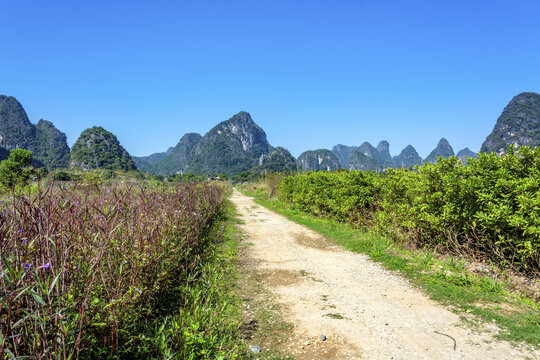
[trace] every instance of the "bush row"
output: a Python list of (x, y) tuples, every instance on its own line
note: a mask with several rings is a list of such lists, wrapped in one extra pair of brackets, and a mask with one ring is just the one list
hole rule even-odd
[(517, 150), (510, 148), (506, 155), (499, 157), (494, 154), (480, 154), (479, 159), (470, 159), (466, 167), (455, 157), (444, 159), (440, 158), (436, 164), (425, 164), (412, 171), (403, 169), (389, 169), (381, 173), (356, 171), (314, 172), (285, 177), (280, 184), (279, 191), (281, 199), (317, 216), (330, 217), (359, 226), (376, 227), (381, 231), (421, 246), (437, 247), (456, 252), (467, 252), (471, 255), (494, 261), (504, 267), (511, 266), (526, 272), (538, 272), (540, 268), (540, 148), (531, 149), (524, 147)]

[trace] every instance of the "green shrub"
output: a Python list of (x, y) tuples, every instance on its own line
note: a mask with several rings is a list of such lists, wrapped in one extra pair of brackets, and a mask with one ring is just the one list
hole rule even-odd
[(457, 253), (464, 253), (492, 260), (503, 267), (511, 266), (526, 272), (538, 272), (540, 268), (540, 148), (531, 149), (524, 147), (517, 150), (510, 148), (505, 156), (498, 157), (494, 154), (480, 154), (479, 159), (470, 159), (466, 167), (455, 157), (439, 158), (437, 163), (420, 166), (414, 171), (399, 169), (389, 169), (379, 174), (359, 171), (333, 172), (313, 172), (285, 177), (279, 186), (279, 195), (282, 200), (312, 214), (358, 225), (373, 226), (387, 235), (392, 235), (421, 247), (427, 246)]
[(330, 217), (342, 221), (360, 225), (365, 225), (369, 223), (377, 205), (376, 197), (377, 193), (376, 179), (377, 175), (372, 172), (353, 171), (337, 172), (314, 172), (310, 171), (304, 174), (284, 177), (279, 187), (280, 199), (293, 204), (302, 210), (324, 217)]
[(10, 151), (9, 158), (0, 162), (0, 184), (3, 190), (14, 192), (23, 188), (29, 184), (31, 175), (33, 174), (34, 170), (31, 166), (32, 160), (32, 151), (21, 149), (14, 149)]

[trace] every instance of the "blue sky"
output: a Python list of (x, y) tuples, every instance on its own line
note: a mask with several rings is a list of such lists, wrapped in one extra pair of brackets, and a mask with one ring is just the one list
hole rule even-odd
[(271, 144), (288, 148), (296, 156), (307, 149), (330, 148), (335, 144), (358, 145), (367, 140), (376, 146), (379, 140), (389, 140), (392, 156), (411, 143), (424, 158), (434, 148), (441, 137), (446, 137), (456, 152), (467, 146), (476, 152), (493, 127), (504, 106), (517, 94), (524, 91), (540, 92), (540, 1), (346, 1), (342, 0), (162, 1), (72, 1), (17, 1), (3, 1), (1, 8), (0, 94), (15, 96), (23, 105), (33, 123), (43, 118), (51, 121), (67, 135), (70, 147), (84, 129), (97, 124), (116, 134), (124, 147), (133, 155), (139, 156), (161, 151), (175, 145), (185, 132), (204, 133), (241, 110), (250, 112), (254, 120), (264, 129)]

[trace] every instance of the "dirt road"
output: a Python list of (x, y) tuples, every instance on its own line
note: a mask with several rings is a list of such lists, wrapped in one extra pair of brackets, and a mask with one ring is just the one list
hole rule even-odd
[[(540, 359), (538, 351), (532, 352), (528, 346), (512, 347), (509, 343), (496, 340), (490, 335), (497, 331), (497, 327), (485, 325), (484, 332), (467, 328), (454, 313), (431, 300), (399, 275), (386, 270), (363, 255), (353, 253), (330, 243), (319, 234), (293, 222), (256, 204), (253, 200), (235, 191), (232, 197), (244, 223), (242, 227), (246, 234), (246, 241), (250, 243), (247, 254), (256, 266), (259, 277), (284, 310), (286, 320), (294, 324), (294, 335), (282, 347), (299, 359), (527, 359)], [(321, 341), (321, 335), (326, 337), (326, 341)]]

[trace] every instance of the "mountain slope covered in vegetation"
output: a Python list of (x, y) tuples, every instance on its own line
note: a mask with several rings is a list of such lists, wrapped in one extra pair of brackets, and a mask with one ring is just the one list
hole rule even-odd
[(303, 153), (298, 157), (296, 161), (298, 166), (300, 170), (309, 171), (331, 171), (336, 170), (340, 168), (340, 162), (338, 158), (334, 153), (329, 150), (325, 149), (319, 149), (317, 150), (313, 150), (307, 151)]
[(222, 173), (227, 175), (231, 175), (246, 171), (258, 166), (259, 159), (262, 155), (270, 153), (274, 148), (267, 141), (265, 132), (252, 119), (249, 113), (245, 112), (240, 112), (228, 120), (220, 123), (203, 136), (193, 149), (191, 155), (187, 160), (186, 172), (190, 172), (196, 174), (211, 174)]
[(454, 156), (454, 152), (452, 148), (448, 142), (445, 138), (442, 138), (438, 143), (435, 149), (428, 155), (424, 161), (424, 163), (433, 163), (437, 162), (437, 158), (440, 157), (447, 158), (451, 156)]
[(115, 135), (109, 132), (102, 127), (93, 127), (83, 131), (71, 150), (71, 165), (86, 170), (101, 168), (113, 170), (121, 170), (125, 171), (136, 170), (136, 166), (130, 155), (121, 145)]
[(195, 146), (201, 141), (202, 137), (199, 133), (188, 133), (183, 136), (175, 147), (159, 162), (154, 166), (155, 172), (161, 175), (166, 175), (176, 173), (184, 172), (186, 168), (188, 160)]
[(64, 168), (69, 165), (70, 153), (70, 149), (67, 143), (67, 138), (65, 134), (59, 130), (49, 121), (41, 119), (36, 125), (36, 138), (34, 156), (37, 159), (41, 161), (50, 169), (57, 168)]
[[(60, 131), (49, 121), (41, 120), (35, 125), (30, 122), (24, 109), (20, 103), (15, 98), (10, 96), (0, 95), (0, 146), (6, 150), (20, 148), (33, 151), (33, 157), (39, 164), (47, 166), (49, 168), (64, 167), (68, 166), (69, 156), (69, 147), (67, 143), (66, 135)], [(0, 152), (0, 159), (3, 157), (2, 152)]]

